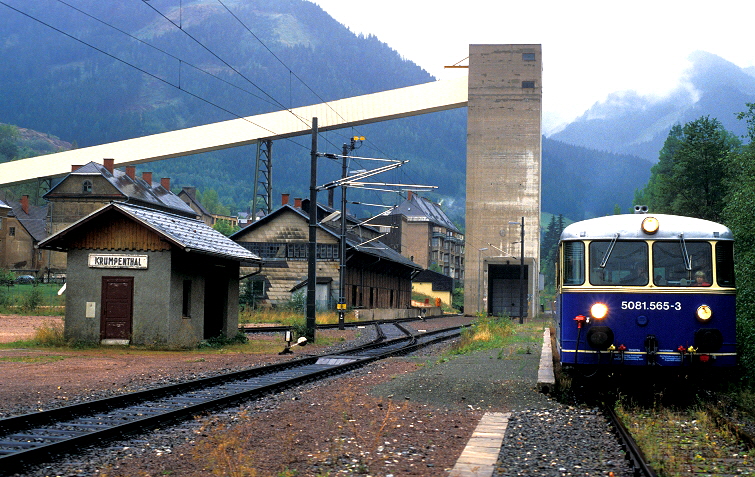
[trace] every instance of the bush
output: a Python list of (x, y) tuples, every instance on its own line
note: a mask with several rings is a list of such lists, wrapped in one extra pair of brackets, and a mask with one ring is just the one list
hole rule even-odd
[(35, 329), (33, 340), (42, 346), (55, 347), (63, 347), (67, 344), (64, 338), (64, 327), (62, 323), (45, 321), (40, 327)]
[(34, 311), (41, 305), (43, 301), (42, 292), (36, 287), (34, 287), (26, 294), (21, 298), (21, 305), (22, 309), (28, 312)]

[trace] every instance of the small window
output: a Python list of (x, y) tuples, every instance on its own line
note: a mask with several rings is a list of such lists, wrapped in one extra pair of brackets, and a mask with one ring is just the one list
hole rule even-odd
[(522, 81), (522, 88), (525, 89), (534, 89), (535, 87), (535, 82), (533, 81)]
[(91, 193), (92, 191), (92, 182), (89, 180), (85, 180), (82, 184), (82, 193)]
[(9, 227), (9, 231), (8, 235), (11, 236), (15, 236), (15, 227)]
[(522, 53), (522, 60), (525, 61), (534, 61), (536, 60), (535, 55), (535, 53)]
[(580, 242), (563, 242), (563, 263), (562, 265), (564, 281), (564, 285), (583, 285), (585, 278), (585, 269), (584, 260), (585, 256), (584, 249), (584, 243)]
[(724, 287), (734, 287), (735, 283), (734, 278), (734, 261), (733, 242), (717, 242), (715, 246), (716, 258), (716, 277), (718, 285)]
[(182, 309), (182, 316), (185, 318), (191, 318), (191, 296), (192, 280), (184, 280), (183, 283)]

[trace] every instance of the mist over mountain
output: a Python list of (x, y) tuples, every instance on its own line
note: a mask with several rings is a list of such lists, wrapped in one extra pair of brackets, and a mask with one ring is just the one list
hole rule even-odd
[(618, 92), (611, 95), (603, 102), (597, 103), (580, 117), (550, 138), (560, 141), (593, 149), (638, 156), (650, 161), (655, 162), (671, 127), (676, 124), (684, 124), (706, 115), (718, 119), (728, 131), (741, 136), (746, 134), (746, 124), (736, 119), (736, 114), (746, 109), (745, 102), (755, 102), (755, 68), (743, 69), (715, 55), (704, 52), (694, 52), (689, 58), (691, 65), (687, 71), (680, 86), (668, 95), (660, 99), (641, 96), (633, 91)]

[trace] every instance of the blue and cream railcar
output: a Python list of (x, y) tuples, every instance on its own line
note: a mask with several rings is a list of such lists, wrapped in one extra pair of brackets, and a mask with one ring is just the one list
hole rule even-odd
[(566, 368), (604, 366), (732, 367), (736, 364), (735, 293), (732, 233), (727, 227), (710, 221), (673, 215), (635, 213), (597, 218), (573, 223), (565, 228), (560, 239), (560, 261), (558, 269), (558, 341), (561, 363)]

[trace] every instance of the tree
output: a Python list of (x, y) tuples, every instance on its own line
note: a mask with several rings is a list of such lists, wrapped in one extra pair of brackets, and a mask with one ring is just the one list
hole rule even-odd
[(651, 169), (651, 177), (647, 187), (635, 199), (645, 201), (652, 211), (697, 217), (720, 222), (722, 212), (726, 203), (725, 199), (731, 170), (730, 163), (733, 154), (741, 148), (741, 142), (737, 137), (726, 131), (718, 120), (705, 116), (681, 126), (677, 125), (672, 128), (659, 156), (659, 162)]
[(231, 235), (240, 229), (240, 227), (232, 225), (230, 221), (221, 219), (216, 222), (212, 228), (226, 236), (230, 236)]
[(735, 250), (735, 270), (737, 278), (737, 339), (740, 350), (742, 367), (750, 380), (755, 382), (755, 318), (755, 256), (755, 223), (752, 219), (752, 212), (755, 208), (755, 103), (747, 103), (748, 110), (736, 116), (747, 121), (750, 142), (739, 154), (733, 155), (730, 174), (735, 180), (730, 181), (730, 187), (723, 213), (724, 222), (733, 232), (736, 241)]
[(552, 216), (541, 243), (541, 269), (545, 278), (545, 286), (555, 284), (555, 264), (558, 260), (558, 245), (561, 234), (565, 226), (564, 216), (560, 214), (557, 216)]

